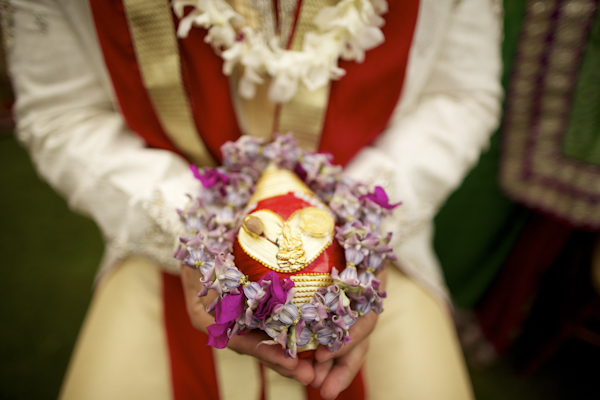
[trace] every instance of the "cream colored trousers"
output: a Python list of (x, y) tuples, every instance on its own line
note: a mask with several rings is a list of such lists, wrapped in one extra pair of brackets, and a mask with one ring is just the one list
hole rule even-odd
[[(167, 344), (162, 315), (161, 282), (159, 267), (145, 259), (130, 259), (121, 265), (96, 291), (75, 348), (63, 385), (60, 398), (64, 400), (121, 399), (163, 400), (172, 398)], [(450, 400), (473, 399), (472, 391), (453, 325), (447, 311), (421, 288), (396, 269), (390, 269), (387, 285), (388, 298), (384, 302), (385, 311), (380, 316), (376, 327), (370, 338), (370, 347), (363, 374), (369, 399)], [(213, 350), (221, 400), (258, 399), (260, 394), (258, 365), (257, 360), (226, 350)], [(266, 398), (293, 400), (306, 398), (302, 384), (269, 371), (266, 375)]]

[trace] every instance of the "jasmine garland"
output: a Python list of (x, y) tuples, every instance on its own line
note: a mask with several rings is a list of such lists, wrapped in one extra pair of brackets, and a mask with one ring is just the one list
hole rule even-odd
[[(341, 0), (334, 6), (323, 8), (313, 21), (316, 31), (306, 33), (303, 40), (301, 52), (280, 48), (278, 37), (270, 38), (244, 24), (244, 20), (225, 0), (173, 0), (172, 4), (176, 15), (180, 18), (177, 33), (180, 38), (186, 38), (192, 26), (204, 27), (208, 32), (204, 41), (210, 44), (224, 61), (223, 74), (230, 76), (237, 64), (244, 67), (238, 90), (240, 95), (245, 98), (254, 98), (257, 85), (263, 84), (265, 74), (273, 78), (268, 93), (270, 99), (277, 103), (288, 102), (295, 94), (300, 81), (310, 90), (315, 90), (326, 85), (331, 80), (336, 80), (345, 75), (345, 71), (337, 65), (339, 59), (361, 62), (365, 59), (365, 52), (384, 42), (384, 36), (380, 28), (384, 25), (384, 20), (381, 16), (388, 11), (387, 0)], [(185, 15), (184, 10), (187, 6), (194, 8)]]

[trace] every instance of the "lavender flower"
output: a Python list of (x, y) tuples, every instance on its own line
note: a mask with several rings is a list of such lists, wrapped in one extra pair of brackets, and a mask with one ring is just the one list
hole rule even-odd
[(317, 322), (328, 318), (327, 309), (322, 302), (316, 301), (314, 299), (310, 302), (306, 303), (301, 306), (301, 319), (307, 323)]
[(222, 272), (217, 278), (218, 278), (222, 285), (224, 285), (228, 288), (236, 288), (239, 286), (241, 281), (244, 276), (237, 268), (228, 268)]
[[(300, 334), (297, 340), (297, 346), (300, 347), (306, 346), (311, 340), (312, 336), (313, 336), (311, 331), (307, 328), (303, 328), (300, 332)], [(297, 326), (295, 330), (298, 330)]]
[(298, 147), (297, 142), (292, 133), (289, 133), (285, 135), (278, 135), (273, 142), (264, 146), (263, 154), (267, 158), (275, 163), (278, 167), (293, 170), (301, 153)]
[(334, 313), (338, 315), (343, 315), (347, 313), (348, 308), (350, 305), (350, 301), (343, 290), (342, 291), (338, 285), (332, 285), (326, 288), (327, 291), (324, 296), (324, 305), (328, 308), (330, 313)]
[[(331, 276), (334, 282), (338, 282), (344, 284), (342, 285), (353, 287), (357, 287), (360, 283), (359, 279), (358, 279), (356, 267), (350, 264), (339, 274), (337, 268), (333, 267), (331, 272)], [(343, 288), (346, 289), (346, 287)]]
[(338, 352), (342, 345), (346, 345), (352, 340), (347, 329), (344, 329), (334, 325), (333, 330), (332, 339), (328, 346), (330, 352)]
[(266, 344), (271, 345), (280, 344), (284, 350), (287, 348), (288, 334), (288, 326), (279, 321), (274, 320), (270, 318), (266, 321), (262, 321), (260, 327), (266, 334), (274, 340), (269, 340), (261, 341), (260, 344)]
[(348, 313), (342, 316), (336, 315), (334, 315), (331, 319), (334, 325), (346, 330), (347, 330), (355, 323), (358, 318), (358, 314), (356, 311), (352, 310)]
[(217, 256), (213, 265), (206, 268), (203, 277), (199, 280), (203, 283), (203, 287), (199, 295), (200, 297), (204, 296), (210, 290), (215, 290), (223, 299), (223, 295), (227, 293), (239, 293), (238, 287), (239, 287), (244, 276), (237, 268), (233, 262), (233, 257), (230, 253), (226, 255), (222, 253)]
[(278, 306), (274, 309), (273, 316), (274, 319), (277, 319), (287, 326), (292, 325), (299, 316), (298, 308), (292, 303), (287, 304)]
[(256, 282), (251, 282), (245, 286), (243, 290), (245, 295), (248, 300), (248, 309), (255, 309), (259, 303), (263, 301), (264, 297), (266, 296), (266, 292), (264, 290), (261, 285)]
[[(298, 346), (302, 346), (306, 344), (298, 344), (299, 341), (302, 340), (302, 335), (305, 330), (307, 331), (310, 339), (310, 332), (307, 328), (306, 330), (304, 321), (300, 321), (295, 325), (290, 327), (289, 330), (287, 340), (287, 348), (284, 353), (286, 358), (295, 358), (297, 353)], [(306, 337), (306, 334), (303, 336)]]
[(355, 311), (359, 312), (359, 315), (364, 315), (368, 314), (371, 310), (372, 306), (371, 302), (368, 299), (364, 298), (362, 302), (357, 301), (355, 302), (353, 308), (354, 306)]
[(186, 231), (187, 231), (193, 234), (198, 233), (204, 225), (203, 220), (200, 215), (196, 214), (191, 214), (193, 215), (187, 215), (184, 222)]
[(327, 346), (331, 343), (334, 338), (334, 333), (333, 329), (329, 326), (325, 327), (326, 328), (320, 329), (317, 333), (317, 338), (318, 342), (322, 345), (327, 345)]
[(304, 153), (296, 169), (300, 171), (300, 175), (310, 188), (317, 192), (319, 196), (327, 200), (332, 196), (336, 188), (337, 183), (340, 181), (342, 168), (331, 163), (333, 156), (328, 153)]
[(352, 192), (351, 188), (342, 182), (338, 183), (330, 201), (329, 206), (336, 216), (338, 220), (338, 222), (343, 223), (354, 220), (358, 216), (360, 207), (360, 200)]
[(223, 164), (226, 166), (255, 166), (262, 170), (266, 163), (264, 159), (261, 155), (261, 151), (263, 144), (263, 140), (255, 137), (245, 135), (242, 136), (235, 142), (228, 141), (220, 148), (223, 156)]
[(345, 250), (346, 262), (355, 265), (359, 265), (363, 261), (364, 257), (368, 254), (370, 249), (379, 242), (378, 238), (368, 234), (363, 237), (361, 237), (358, 233), (354, 233), (350, 238), (346, 239), (344, 245)]
[(360, 273), (359, 278), (360, 283), (363, 287), (370, 286), (372, 281), (375, 279), (374, 270), (373, 268), (367, 268), (366, 270)]
[(207, 259), (207, 257), (203, 250), (199, 248), (195, 248), (187, 247), (187, 256), (184, 258), (183, 263), (188, 266), (195, 268), (201, 267)]

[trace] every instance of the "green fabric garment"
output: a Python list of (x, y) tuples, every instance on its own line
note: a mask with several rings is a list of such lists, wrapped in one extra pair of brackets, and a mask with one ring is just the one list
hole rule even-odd
[[(451, 196), (435, 218), (435, 229), (434, 246), (442, 265), (443, 272), (455, 305), (461, 308), (472, 309), (488, 287), (505, 261), (531, 212), (514, 204), (502, 195), (497, 182), (500, 145), (500, 130), (492, 137), (490, 148), (482, 156), (478, 164), (469, 174), (460, 188)], [(503, 76), (504, 88), (508, 85), (510, 68), (515, 52), (521, 22), (525, 10), (526, 0), (504, 0), (504, 24), (503, 61), (505, 68)]]
[(568, 126), (564, 142), (564, 154), (590, 164), (600, 165), (600, 11), (597, 10), (588, 41), (580, 70)]

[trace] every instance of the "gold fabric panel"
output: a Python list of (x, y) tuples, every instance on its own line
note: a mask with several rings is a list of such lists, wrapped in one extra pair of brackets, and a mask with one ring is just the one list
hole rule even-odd
[[(282, 133), (293, 132), (302, 148), (309, 151), (316, 151), (319, 145), (329, 97), (329, 84), (317, 90), (311, 92), (304, 84), (300, 82), (297, 93), (293, 99), (281, 106), (277, 131)], [(337, 1), (333, 0), (305, 0), (302, 4), (292, 43), (291, 50), (301, 51), (304, 36), (307, 32), (316, 30), (312, 22), (318, 13), (323, 7), (336, 5)]]
[(256, 93), (254, 98), (249, 99), (245, 99), (240, 96), (238, 92), (239, 81), (243, 73), (243, 67), (238, 65), (230, 76), (230, 88), (232, 101), (239, 126), (243, 134), (264, 139), (269, 142), (272, 136), (277, 105), (268, 99), (268, 91), (270, 80), (268, 77), (264, 77), (265, 83), (256, 86)]
[[(243, 134), (261, 138), (269, 141), (272, 137), (276, 108), (276, 104), (269, 100), (267, 94), (270, 81), (268, 77), (264, 77), (265, 83), (261, 85), (257, 85), (255, 97), (251, 99), (245, 99), (240, 96), (238, 92), (239, 81), (243, 73), (243, 66), (237, 65), (230, 77), (230, 84), (231, 96), (239, 126)], [(257, 7), (251, 7), (248, 0), (228, 0), (228, 2), (235, 10), (239, 14), (244, 18), (244, 24), (257, 31), (261, 28), (261, 20), (270, 19), (263, 15), (261, 16)], [(262, 12), (264, 13), (268, 11), (272, 12), (271, 6)], [(269, 6), (272, 0), (268, 0)]]
[[(231, 88), (231, 94), (239, 124), (243, 133), (269, 140), (274, 132), (281, 133), (293, 132), (301, 147), (310, 151), (317, 151), (323, 126), (329, 95), (329, 85), (318, 90), (311, 92), (301, 82), (295, 96), (292, 100), (279, 106), (269, 100), (267, 96), (270, 81), (269, 77), (264, 77), (265, 84), (257, 86), (256, 96), (251, 99), (244, 99), (239, 96), (237, 89), (239, 80), (243, 72), (242, 68), (237, 68), (230, 78)], [(302, 4), (291, 47), (292, 50), (301, 51), (303, 39), (306, 32), (316, 30), (312, 22), (322, 7), (336, 5), (336, 0), (305, 0)], [(234, 5), (236, 11), (246, 19), (245, 23), (258, 30), (260, 21), (270, 20), (260, 13), (259, 7), (251, 7), (246, 0), (230, 0), (230, 4)], [(280, 118), (275, 119), (278, 113)]]
[(211, 166), (216, 164), (207, 150), (196, 129), (191, 110), (184, 88), (181, 74), (179, 52), (169, 3), (162, 0), (123, 0), (124, 6), (143, 82), (153, 105), (158, 118), (166, 134), (178, 148), (196, 164), (204, 166)]

